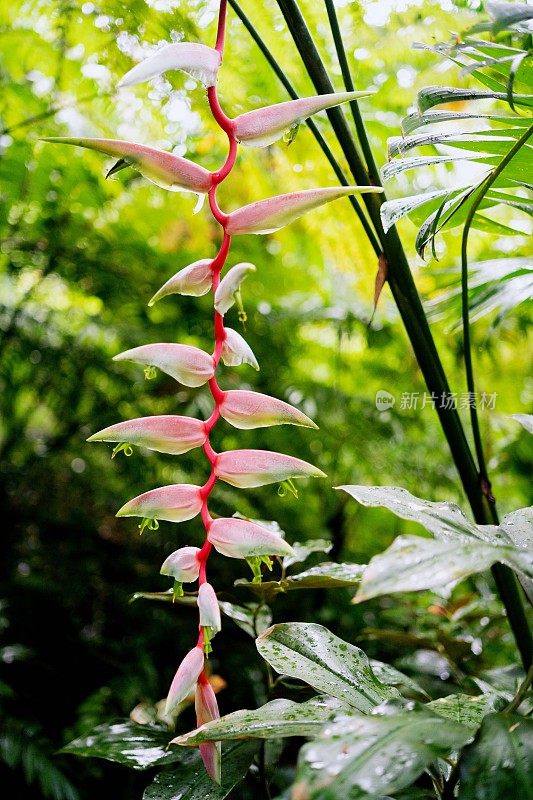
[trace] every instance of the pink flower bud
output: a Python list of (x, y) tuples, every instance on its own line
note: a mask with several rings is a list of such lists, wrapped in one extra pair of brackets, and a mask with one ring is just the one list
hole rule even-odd
[[(196, 718), (198, 727), (213, 720), (221, 718), (215, 694), (211, 686), (208, 682), (199, 681), (196, 686), (195, 701)], [(199, 746), (200, 751), (203, 762), (208, 773), (212, 780), (219, 784), (221, 780), (221, 741), (217, 742), (208, 742), (204, 743)]]
[(164, 712), (165, 716), (167, 715), (193, 691), (204, 666), (204, 655), (202, 649), (198, 647), (194, 647), (184, 658), (179, 667), (172, 682), (167, 698)]
[[(147, 146), (122, 140), (95, 138), (47, 137), (44, 141), (74, 145), (94, 150), (116, 157), (125, 162), (124, 166), (131, 166), (146, 178), (160, 187), (172, 191), (188, 191), (200, 194), (206, 194), (212, 185), (212, 177), (210, 172), (202, 167), (188, 160), (176, 155)], [(111, 173), (118, 171), (116, 164)]]
[(314, 189), (290, 193), (269, 198), (246, 205), (230, 214), (226, 227), (226, 231), (229, 235), (246, 234), (268, 234), (276, 231), (297, 219), (306, 212), (314, 209), (324, 204), (345, 196), (364, 193), (374, 193), (384, 191), (381, 187), (366, 186), (333, 187)]
[(191, 264), (181, 270), (168, 280), (149, 301), (148, 305), (152, 306), (159, 300), (169, 295), (178, 294), (198, 297), (207, 293), (210, 289), (212, 284), (211, 259), (202, 259)]
[(154, 451), (176, 455), (183, 454), (194, 448), (202, 446), (207, 439), (203, 421), (188, 417), (173, 415), (160, 415), (129, 420), (112, 425), (90, 436), (87, 441), (92, 442), (123, 442), (133, 445), (141, 446)]
[(213, 634), (221, 630), (221, 619), (220, 610), (216, 594), (210, 583), (203, 583), (199, 588), (197, 602), (200, 614), (200, 626), (206, 627), (210, 628)]
[(294, 555), (294, 549), (277, 534), (258, 524), (236, 518), (217, 518), (211, 524), (207, 538), (220, 554), (233, 558), (247, 558), (257, 556)]
[(215, 472), (217, 476), (229, 484), (238, 488), (250, 488), (283, 481), (291, 478), (312, 477), (326, 477), (325, 473), (314, 466), (298, 458), (275, 452), (261, 450), (243, 449), (223, 452), (218, 455), (215, 467)]
[(130, 360), (143, 365), (156, 367), (184, 385), (190, 387), (197, 387), (204, 384), (213, 377), (215, 369), (212, 356), (193, 346), (170, 343), (154, 343), (140, 346), (126, 351), (115, 356), (114, 361)]
[(171, 70), (179, 70), (185, 72), (208, 87), (215, 85), (221, 58), (220, 53), (216, 50), (198, 43), (179, 42), (166, 45), (142, 61), (127, 72), (118, 84), (119, 88), (130, 86), (140, 83)]
[(250, 272), (254, 272), (256, 268), (253, 264), (245, 262), (236, 265), (229, 270), (222, 280), (217, 289), (215, 294), (214, 303), (216, 311), (223, 315), (235, 304), (235, 294), (239, 289), (242, 282)]
[(116, 517), (125, 517), (134, 516), (149, 519), (182, 522), (193, 518), (200, 512), (202, 505), (199, 486), (187, 484), (175, 484), (157, 488), (144, 493), (127, 502), (117, 513)]
[(166, 559), (161, 567), (160, 574), (171, 577), (180, 583), (189, 583), (197, 580), (199, 575), (200, 564), (198, 560), (198, 556), (200, 549), (196, 547), (188, 546), (179, 549), (170, 554)]
[(244, 390), (231, 390), (226, 392), (223, 401), (219, 407), (221, 416), (236, 428), (243, 429), (251, 429), (271, 426), (281, 424), (291, 424), (313, 428), (317, 428), (316, 424), (300, 410), (285, 402), (261, 393)]
[(372, 94), (372, 91), (358, 91), (352, 92), (334, 93), (297, 99), (258, 109), (242, 114), (234, 119), (236, 139), (244, 145), (263, 147), (268, 146), (280, 138), (286, 131), (302, 122), (313, 114), (336, 105)]
[(227, 366), (238, 366), (244, 363), (251, 365), (254, 369), (259, 370), (259, 366), (251, 348), (240, 334), (231, 328), (225, 328), (226, 337), (223, 344), (222, 351), (222, 357), (223, 363)]

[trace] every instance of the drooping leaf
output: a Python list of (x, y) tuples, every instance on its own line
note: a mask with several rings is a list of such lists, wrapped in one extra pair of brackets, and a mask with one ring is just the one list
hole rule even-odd
[(362, 650), (338, 638), (321, 625), (310, 623), (283, 623), (274, 626), (263, 633), (256, 641), (258, 652), (278, 673), (305, 681), (318, 691), (333, 696), (361, 711), (368, 712), (376, 705), (384, 700), (397, 696), (397, 690), (380, 683), (372, 671), (367, 657)]
[(200, 387), (213, 377), (215, 369), (212, 356), (193, 346), (171, 343), (155, 343), (136, 347), (114, 356), (113, 361), (129, 360), (142, 365), (156, 367), (187, 387)]
[(326, 723), (333, 720), (337, 715), (350, 713), (350, 707), (335, 698), (326, 696), (317, 696), (303, 703), (299, 703), (284, 699), (277, 699), (255, 710), (238, 710), (191, 732), (179, 736), (172, 740), (172, 744), (194, 746), (206, 741), (257, 738), (284, 738), (294, 736), (316, 736)]
[(72, 145), (91, 149), (119, 159), (124, 162), (124, 166), (131, 166), (146, 178), (160, 187), (172, 191), (188, 191), (200, 194), (207, 193), (212, 183), (212, 176), (210, 172), (202, 167), (180, 156), (148, 146), (122, 140), (116, 140), (96, 138), (49, 137), (43, 141), (55, 143)]
[(428, 765), (464, 745), (472, 734), (468, 728), (434, 714), (423, 706), (416, 706), (412, 711), (392, 708), (382, 707), (370, 715), (354, 714), (350, 717), (341, 719), (326, 726), (321, 736), (304, 746), (299, 755), (295, 786), (302, 797), (312, 800), (333, 800), (338, 797), (353, 800), (364, 800), (397, 792), (413, 783)]
[(60, 752), (86, 757), (100, 758), (119, 763), (137, 770), (144, 770), (153, 767), (175, 762), (180, 760), (181, 754), (174, 750), (170, 751), (166, 749), (172, 735), (166, 728), (156, 725), (139, 725), (128, 720), (100, 725), (88, 734), (76, 739), (64, 747)]
[(213, 782), (206, 772), (199, 751), (185, 751), (180, 748), (173, 748), (172, 753), (180, 753), (178, 765), (169, 770), (161, 771), (143, 793), (143, 800), (223, 800), (245, 776), (258, 747), (258, 743), (254, 741), (228, 743), (222, 752), (222, 777), (220, 786)]
[(172, 70), (184, 71), (192, 77), (200, 81), (207, 87), (215, 85), (221, 60), (221, 56), (218, 51), (202, 44), (186, 42), (178, 42), (166, 45), (143, 60), (127, 72), (118, 84), (119, 88), (131, 86), (148, 80), (153, 77)]
[(293, 424), (313, 428), (317, 428), (316, 424), (300, 410), (285, 402), (261, 393), (244, 390), (231, 390), (226, 392), (220, 406), (220, 412), (222, 417), (236, 428), (243, 429), (252, 429), (282, 424)]
[(325, 473), (316, 467), (300, 459), (287, 455), (269, 451), (248, 449), (227, 451), (219, 454), (215, 466), (215, 474), (222, 480), (238, 488), (250, 488), (283, 481), (291, 478), (314, 477), (326, 477)]
[(384, 191), (379, 187), (366, 186), (362, 187), (352, 186), (348, 187), (333, 187), (305, 190), (277, 196), (252, 203), (234, 211), (229, 215), (226, 230), (229, 235), (246, 234), (266, 234), (274, 232), (296, 220), (305, 213), (331, 201), (350, 195), (366, 193), (378, 193)]
[(364, 506), (387, 508), (400, 518), (419, 523), (439, 539), (455, 541), (457, 535), (479, 536), (478, 526), (470, 522), (458, 506), (452, 503), (428, 501), (415, 496), (403, 488), (388, 486), (377, 486), (345, 485), (337, 488), (346, 492)]
[(371, 95), (374, 91), (357, 91), (336, 93), (301, 98), (254, 110), (240, 115), (233, 120), (235, 135), (238, 141), (245, 145), (260, 147), (266, 147), (282, 137), (285, 131), (299, 124), (312, 115), (318, 112), (352, 100)]
[(153, 451), (177, 455), (185, 453), (194, 448), (202, 446), (206, 439), (205, 424), (201, 421), (193, 418), (174, 415), (160, 415), (129, 420), (112, 425), (90, 436), (87, 441), (92, 442), (123, 442), (133, 445), (141, 446)]
[(475, 741), (464, 749), (460, 757), (458, 766), (460, 778), (458, 800), (502, 800), (502, 798), (530, 798), (533, 784), (533, 720), (514, 714), (490, 714), (484, 718)]
[(399, 536), (387, 550), (372, 558), (362, 577), (360, 587), (355, 600), (360, 602), (386, 594), (433, 589), (461, 580), (468, 576), (485, 570), (497, 562), (505, 563), (527, 577), (533, 577), (533, 552), (512, 545), (491, 544), (476, 538), (458, 535), (453, 539), (437, 541), (416, 536)]
[(235, 582), (235, 586), (246, 588), (258, 595), (265, 598), (272, 598), (279, 593), (296, 590), (319, 589), (333, 589), (348, 588), (359, 585), (365, 566), (349, 563), (324, 562), (303, 572), (288, 576), (277, 581), (264, 581), (260, 584), (255, 584), (244, 579), (240, 579)]

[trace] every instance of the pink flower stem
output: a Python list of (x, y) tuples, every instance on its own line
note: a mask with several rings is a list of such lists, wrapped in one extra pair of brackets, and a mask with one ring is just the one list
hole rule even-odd
[[(237, 140), (234, 133), (234, 123), (224, 112), (219, 103), (216, 86), (208, 87), (208, 99), (212, 115), (219, 126), (227, 135), (229, 145), (227, 157), (220, 170), (212, 173), (212, 184), (208, 194), (209, 205), (212, 215), (222, 228), (223, 234), (221, 246), (211, 265), (213, 297), (220, 283), (220, 275), (228, 256), (231, 242), (231, 238), (226, 231), (228, 216), (221, 210), (217, 200), (217, 188), (231, 172), (235, 163), (237, 154)], [(200, 490), (202, 500), (201, 517), (206, 533), (205, 542), (198, 555), (199, 566), (199, 586), (206, 582), (207, 560), (213, 547), (207, 538), (212, 521), (208, 508), (208, 500), (217, 480), (216, 470), (217, 454), (212, 447), (210, 440), (210, 434), (220, 418), (220, 407), (226, 393), (221, 389), (215, 376), (208, 382), (214, 403), (213, 413), (205, 423), (206, 439), (203, 450), (211, 466), (210, 476)], [(223, 316), (214, 310), (214, 329), (215, 345), (213, 353), (215, 369), (219, 364), (226, 335)], [(223, 56), (226, 22), (227, 0), (220, 0), (219, 15), (215, 49)], [(205, 637), (203, 629), (200, 625), (197, 647), (203, 647)], [(203, 671), (198, 681), (205, 683), (207, 679)]]

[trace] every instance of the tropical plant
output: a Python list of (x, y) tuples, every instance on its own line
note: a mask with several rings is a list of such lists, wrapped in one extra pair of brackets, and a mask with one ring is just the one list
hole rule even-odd
[[(464, 160), (480, 162), (490, 168), (474, 183), (392, 201), (385, 200), (357, 100), (333, 1), (324, 1), (345, 86), (344, 93), (336, 93), (295, 0), (277, 1), (318, 95), (300, 99), (237, 2), (228, 0), (293, 98), (289, 101), (228, 118), (218, 102), (216, 80), (224, 49), (227, 0), (220, 0), (216, 48), (190, 43), (168, 44), (128, 72), (121, 85), (132, 85), (176, 68), (185, 71), (205, 84), (212, 115), (229, 140), (228, 156), (220, 169), (211, 172), (178, 155), (120, 140), (54, 137), (49, 140), (98, 150), (116, 159), (107, 175), (132, 167), (160, 187), (208, 196), (210, 211), (222, 230), (222, 241), (216, 257), (193, 262), (169, 279), (149, 303), (172, 294), (199, 296), (214, 292), (214, 354), (183, 344), (143, 344), (115, 357), (144, 365), (147, 379), (158, 368), (187, 387), (209, 385), (214, 408), (205, 422), (181, 416), (152, 416), (113, 424), (90, 438), (117, 443), (114, 452), (132, 453), (132, 445), (177, 455), (202, 446), (211, 470), (205, 485), (174, 484), (145, 492), (124, 505), (117, 515), (142, 517), (140, 529), (157, 529), (158, 520), (181, 522), (200, 515), (206, 535), (202, 548), (183, 547), (169, 555), (160, 571), (175, 581), (169, 592), (139, 595), (165, 602), (199, 605), (199, 639), (180, 664), (157, 724), (145, 719), (103, 726), (69, 744), (65, 752), (103, 757), (137, 768), (166, 767), (146, 790), (145, 798), (224, 798), (245, 775), (263, 739), (257, 760), (266, 796), (270, 793), (267, 761), (275, 764), (281, 753), (280, 739), (295, 736), (312, 740), (301, 748), (293, 781), (274, 781), (285, 797), (324, 800), (397, 796), (406, 800), (504, 797), (512, 791), (530, 797), (533, 726), (531, 720), (532, 640), (523, 598), (533, 593), (533, 530), (531, 509), (520, 509), (498, 520), (477, 419), (470, 341), (467, 245), (471, 226), (507, 233), (510, 229), (479, 212), (501, 205), (529, 213), (531, 204), (522, 194), (531, 182), (526, 155), (531, 126), (524, 116), (428, 109), (453, 100), (491, 99), (526, 109), (531, 107), (529, 51), (497, 37), (529, 36), (530, 8), (491, 3), (494, 22), (485, 28), (497, 41), (467, 38), (436, 50), (456, 60), (471, 59), (471, 74), (489, 88), (482, 91), (431, 87), (419, 95), (421, 113), (407, 117), (406, 134), (421, 126), (483, 118), (490, 128), (417, 135), (391, 142), (392, 157), (412, 147), (451, 145), (471, 153), (392, 160), (383, 171), (386, 178), (412, 169)], [(439, 417), (476, 522), (454, 504), (429, 502), (397, 487), (345, 485), (338, 488), (363, 505), (386, 507), (398, 517), (422, 525), (429, 536), (401, 536), (367, 565), (323, 562), (295, 574), (288, 570), (314, 553), (328, 553), (330, 544), (318, 540), (288, 545), (278, 527), (247, 518), (216, 516), (207, 505), (218, 479), (240, 489), (279, 482), (283, 491), (295, 492), (293, 478), (325, 476), (320, 470), (295, 457), (259, 450), (214, 451), (208, 438), (220, 417), (240, 430), (287, 423), (312, 428), (313, 422), (298, 409), (272, 397), (245, 390), (222, 390), (215, 376), (219, 364), (259, 366), (242, 335), (225, 325), (224, 316), (234, 304), (245, 322), (239, 285), (255, 267), (246, 261), (233, 266), (221, 277), (234, 235), (273, 233), (309, 210), (346, 195), (377, 254), (376, 304), (385, 283), (389, 283)], [(430, 699), (425, 687), (392, 665), (376, 660), (316, 623), (281, 623), (270, 627), (270, 606), (279, 594), (291, 591), (359, 586), (353, 602), (449, 586), (491, 568), (521, 655), (522, 665), (503, 683), (492, 676), (471, 678), (445, 658), (436, 669), (454, 679), (446, 696)], [(475, 450), (473, 458), (395, 226), (402, 215), (425, 214), (417, 240), (421, 254), (443, 228), (462, 224), (462, 296), (465, 363)], [(290, 143), (302, 121), (318, 111), (326, 110), (356, 185), (352, 185), (315, 124), (310, 126), (343, 186), (286, 193), (225, 213), (218, 206), (217, 189), (235, 166), (238, 143), (266, 147), (285, 135)], [(251, 711), (239, 710), (221, 718), (206, 665), (212, 638), (221, 629), (221, 611), (256, 639), (257, 650), (266, 663), (270, 694), (283, 686), (306, 694), (303, 703), (278, 697)], [(212, 547), (230, 558), (246, 558), (254, 579), (236, 582), (259, 600), (240, 606), (219, 600), (206, 575), (206, 563)], [(168, 731), (194, 692), (197, 728), (169, 739)], [(338, 105), (350, 103), (358, 146)], [(264, 568), (273, 570), (273, 556), (280, 565), (279, 578), (263, 581)], [(184, 593), (182, 584), (199, 580), (198, 593)], [(221, 772), (221, 741), (228, 743)], [(200, 771), (200, 756), (210, 778)], [(519, 416), (526, 429), (532, 420)]]

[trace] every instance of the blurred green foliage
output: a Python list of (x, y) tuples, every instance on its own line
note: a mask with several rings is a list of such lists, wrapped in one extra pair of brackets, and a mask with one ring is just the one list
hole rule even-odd
[[(164, 375), (146, 383), (141, 370), (110, 361), (117, 352), (146, 342), (175, 341), (211, 347), (210, 300), (172, 297), (148, 310), (147, 299), (180, 267), (216, 252), (218, 231), (204, 210), (194, 217), (192, 196), (166, 193), (126, 171), (106, 182), (102, 157), (39, 142), (46, 135), (90, 135), (129, 138), (179, 152), (211, 169), (223, 162), (226, 143), (210, 119), (202, 87), (180, 74), (116, 94), (114, 84), (140, 54), (140, 44), (185, 38), (211, 43), (216, 3), (199, 0), (94, 0), (12, 0), (0, 9), (0, 194), (0, 499), (3, 523), (0, 595), (3, 599), (0, 704), (6, 732), (0, 744), (2, 783), (20, 796), (133, 798), (146, 782), (115, 767), (50, 756), (69, 739), (114, 716), (127, 716), (136, 704), (160, 699), (194, 631), (194, 616), (186, 607), (127, 601), (132, 592), (168, 589), (158, 569), (166, 555), (182, 543), (200, 543), (198, 523), (161, 524), (159, 531), (139, 537), (135, 520), (115, 520), (117, 507), (137, 493), (164, 483), (205, 480), (207, 466), (198, 450), (177, 458), (140, 452), (110, 461), (111, 447), (86, 444), (89, 434), (121, 419), (157, 413), (210, 414), (208, 392), (180, 387)], [(371, 324), (375, 259), (348, 204), (343, 200), (272, 236), (236, 238), (232, 257), (256, 263), (257, 271), (245, 284), (246, 334), (262, 368), (256, 375), (248, 366), (222, 372), (225, 388), (253, 388), (296, 403), (319, 423), (320, 431), (274, 428), (250, 432), (217, 426), (216, 449), (253, 446), (287, 452), (315, 462), (329, 477), (301, 487), (299, 500), (272, 487), (245, 492), (217, 486), (216, 511), (277, 520), (291, 540), (331, 537), (334, 557), (362, 563), (408, 527), (384, 512), (348, 505), (331, 487), (343, 483), (398, 484), (427, 499), (464, 500), (434, 412), (420, 403), (425, 387), (386, 289)], [(277, 599), (275, 618), (318, 620), (383, 660), (408, 659), (416, 648), (440, 653), (468, 672), (493, 667), (515, 657), (489, 583), (478, 579), (483, 598), (476, 602), (464, 586), (453, 601), (462, 614), (427, 595), (350, 606), (348, 592), (317, 592)], [(410, 50), (413, 41), (437, 42), (472, 19), (472, 10), (425, 0), (386, 14), (379, 2), (339, 4), (343, 33), (359, 89), (375, 86), (379, 94), (361, 103), (379, 165), (385, 163), (386, 137), (395, 135), (420, 86), (439, 82), (441, 66), (428, 52)], [(497, 394), (496, 408), (481, 413), (496, 495), (503, 513), (527, 504), (531, 446), (524, 431), (507, 415), (530, 411), (533, 383), (527, 375), (527, 312), (522, 306), (494, 329), (486, 319), (474, 328), (480, 390)], [(293, 144), (241, 151), (235, 172), (220, 191), (221, 204), (230, 209), (272, 194), (336, 182), (310, 132), (303, 126)], [(229, 114), (287, 99), (240, 23), (232, 16), (219, 93)], [(229, 686), (219, 699), (224, 712), (263, 701), (260, 662), (251, 640), (228, 620), (211, 662)], [(312, 93), (275, 4), (249, 0), (243, 4), (301, 94)], [(458, 232), (450, 232), (440, 246), (440, 263), (412, 261), (423, 296), (434, 300), (441, 291), (443, 270), (457, 270)], [(461, 337), (452, 320), (435, 319), (433, 330), (455, 391), (466, 391), (461, 368)], [(525, 237), (505, 239), (477, 234), (471, 238), (472, 256), (481, 261), (512, 250), (525, 256)], [(225, 599), (250, 600), (232, 581), (247, 576), (244, 564), (213, 559), (214, 581)], [(321, 3), (302, 3), (322, 53), (341, 86)], [(396, 396), (396, 406), (386, 413), (376, 410), (375, 393), (382, 388)], [(401, 409), (401, 393), (420, 392), (418, 409)], [(406, 220), (399, 226), (410, 255), (415, 231)], [(4, 739), (11, 732), (22, 748), (18, 756)], [(424, 175), (417, 175), (412, 192), (424, 190)], [(329, 141), (326, 117), (317, 120)], [(234, 310), (229, 325), (240, 326)], [(493, 614), (488, 635), (484, 618)]]

